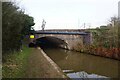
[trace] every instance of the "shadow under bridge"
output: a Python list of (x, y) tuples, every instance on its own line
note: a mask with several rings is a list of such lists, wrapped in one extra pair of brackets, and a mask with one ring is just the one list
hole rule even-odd
[(60, 47), (61, 48), (67, 48), (67, 43), (63, 40), (59, 38), (56, 37), (46, 36), (44, 37), (43, 37), (36, 39), (35, 44), (36, 42), (36, 46), (40, 46), (41, 48), (45, 47), (48, 48), (54, 48), (52, 47), (56, 48)]

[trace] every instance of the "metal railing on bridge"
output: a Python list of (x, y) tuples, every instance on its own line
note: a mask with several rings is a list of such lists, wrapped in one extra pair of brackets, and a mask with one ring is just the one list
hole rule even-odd
[(46, 31), (35, 31), (34, 34), (58, 34), (71, 35), (87, 35), (89, 33), (87, 32), (58, 32)]

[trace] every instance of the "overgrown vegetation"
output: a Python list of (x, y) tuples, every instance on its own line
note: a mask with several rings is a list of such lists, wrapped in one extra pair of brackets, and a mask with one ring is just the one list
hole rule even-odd
[(3, 63), (3, 65), (2, 74), (3, 78), (21, 78), (25, 77), (25, 71), (27, 67), (27, 62), (28, 58), (32, 51), (32, 49), (25, 47), (23, 48), (23, 52), (15, 52), (8, 55), (6, 54), (2, 57), (7, 61)]
[[(3, 78), (22, 78), (24, 76), (24, 72), (27, 64), (26, 65), (27, 59), (28, 57), (31, 52), (31, 49), (24, 47), (23, 48), (23, 52), (20, 52), (20, 50), (23, 45), (24, 39), (27, 40), (28, 40), (29, 39), (25, 39), (25, 36), (29, 34), (31, 31), (32, 26), (35, 24), (34, 21), (33, 17), (29, 16), (29, 15), (24, 13), (24, 11), (17, 6), (15, 2), (3, 2), (2, 5), (2, 63), (3, 61), (2, 70), (2, 74)], [(29, 41), (25, 41), (27, 42)]]
[[(93, 40), (94, 43), (93, 44), (100, 47), (110, 48), (114, 48), (112, 47), (117, 48), (118, 46), (118, 42), (120, 38), (118, 35), (118, 26), (120, 25), (118, 21), (118, 18), (114, 18), (114, 20), (111, 19), (112, 23), (111, 22), (108, 24), (109, 25), (104, 28), (98, 28), (97, 27), (96, 32), (93, 33), (93, 34), (94, 42)], [(114, 25), (113, 23), (114, 21)]]
[(24, 13), (24, 11), (17, 6), (15, 2), (3, 2), (2, 5), (2, 50), (3, 56), (6, 52), (8, 54), (14, 52), (14, 51), (18, 51), (21, 47), (22, 43), (22, 41), (25, 35), (26, 35), (30, 32), (32, 27), (30, 27), (34, 25), (34, 21), (33, 17), (29, 16), (29, 15)]
[[(84, 52), (96, 55), (101, 55), (99, 56), (107, 57), (120, 60), (120, 52), (119, 54), (120, 50), (119, 45), (120, 41), (120, 37), (119, 34), (120, 36), (120, 31), (118, 31), (120, 27), (120, 22), (118, 18), (116, 17), (112, 17), (109, 24), (107, 25), (109, 26), (106, 26), (94, 29), (95, 30), (87, 30), (91, 32), (92, 32), (93, 36), (93, 44), (89, 45), (81, 46), (78, 44), (77, 52), (78, 51)], [(114, 21), (114, 25), (113, 23)]]

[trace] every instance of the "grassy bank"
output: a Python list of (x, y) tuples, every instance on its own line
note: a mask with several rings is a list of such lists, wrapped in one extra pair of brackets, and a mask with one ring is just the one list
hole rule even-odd
[(21, 52), (15, 52), (8, 55), (8, 54), (3, 56), (3, 57), (5, 60), (5, 61), (2, 66), (2, 74), (3, 78), (22, 78), (25, 74), (25, 72), (24, 72), (26, 68), (27, 64), (26, 65), (29, 56), (32, 52), (32, 49), (31, 49), (27, 47), (23, 47), (23, 51)]

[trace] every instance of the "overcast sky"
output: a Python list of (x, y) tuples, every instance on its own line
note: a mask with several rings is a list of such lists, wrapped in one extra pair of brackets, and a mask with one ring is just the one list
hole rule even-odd
[(77, 29), (84, 28), (83, 24), (86, 23), (86, 28), (93, 27), (91, 28), (97, 27), (101, 25), (105, 25), (107, 24), (109, 19), (113, 16), (117, 16), (118, 14), (118, 1), (120, 0), (16, 0), (21, 3), (18, 4), (22, 7), (21, 8), (25, 9), (25, 12), (31, 16), (34, 17), (35, 23), (35, 29), (41, 29), (42, 21), (44, 18), (46, 22), (46, 26), (45, 29)]

